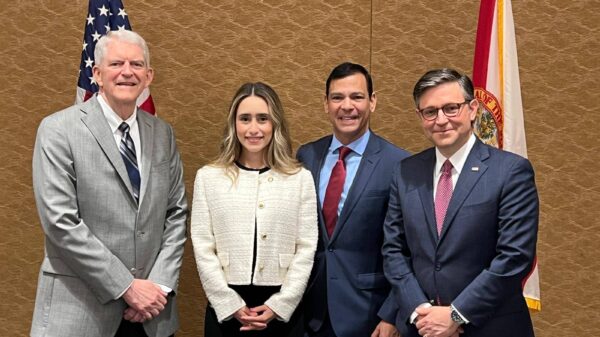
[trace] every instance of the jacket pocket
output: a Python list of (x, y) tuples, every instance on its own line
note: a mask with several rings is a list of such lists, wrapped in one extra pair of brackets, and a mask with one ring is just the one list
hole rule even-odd
[(362, 196), (365, 197), (388, 197), (389, 195), (389, 189), (374, 189), (370, 190), (367, 190), (363, 192)]
[(283, 282), (283, 281), (286, 277), (288, 273), (288, 269), (292, 260), (295, 255), (296, 254), (279, 254), (279, 278), (278, 282)]
[(223, 252), (217, 254), (219, 261), (222, 267), (224, 268), (229, 266), (229, 254), (225, 252)]
[(228, 282), (230, 278), (229, 271), (230, 271), (229, 264), (230, 263), (229, 258), (229, 254), (226, 252), (220, 252), (222, 253), (217, 253), (217, 256), (222, 269), (226, 279)]
[(388, 283), (383, 273), (367, 273), (363, 274), (358, 274), (356, 280), (357, 288), (365, 290), (370, 289), (374, 289), (386, 287)]
[(60, 258), (46, 257), (43, 262), (41, 268), (43, 272), (52, 274), (78, 277), (78, 275), (72, 271), (72, 269), (65, 264)]
[(294, 254), (279, 254), (279, 262), (280, 268), (287, 269), (289, 266), (294, 256)]

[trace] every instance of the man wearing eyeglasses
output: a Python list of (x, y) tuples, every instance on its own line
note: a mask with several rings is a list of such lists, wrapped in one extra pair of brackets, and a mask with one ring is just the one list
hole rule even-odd
[(384, 226), (385, 238), (383, 248), (385, 274), (392, 286), (399, 309), (396, 324), (403, 336), (443, 337), (448, 336), (534, 336), (532, 324), (522, 292), (522, 281), (531, 269), (536, 250), (539, 209), (538, 199), (532, 166), (527, 159), (483, 144), (474, 134), (473, 125), (478, 109), (471, 80), (467, 76), (450, 69), (439, 69), (427, 72), (416, 84), (413, 93), (417, 113), (426, 136), (435, 146), (401, 162), (396, 169), (390, 190), (390, 202)]

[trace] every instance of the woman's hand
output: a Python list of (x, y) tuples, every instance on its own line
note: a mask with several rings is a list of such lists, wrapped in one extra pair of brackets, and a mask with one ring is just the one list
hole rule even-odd
[(243, 331), (258, 330), (262, 330), (266, 328), (269, 322), (273, 320), (277, 315), (266, 305), (262, 305), (257, 307), (249, 309), (251, 315), (246, 315), (241, 318), (246, 322), (240, 330)]
[(235, 313), (234, 312), (234, 317), (244, 326), (248, 325), (251, 323), (246, 319), (253, 316), (257, 316), (258, 315), (250, 311), (250, 309), (246, 306), (244, 306)]

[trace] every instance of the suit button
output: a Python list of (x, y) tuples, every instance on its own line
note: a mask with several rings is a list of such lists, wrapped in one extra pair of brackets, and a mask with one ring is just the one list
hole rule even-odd
[(265, 240), (267, 239), (267, 234), (265, 233), (264, 232), (261, 236), (262, 239)]
[(135, 274), (136, 272), (136, 268), (131, 268), (130, 270), (131, 274)]
[(329, 253), (330, 252), (333, 252), (335, 250), (332, 248), (328, 248)]
[(264, 267), (264, 264), (261, 263), (259, 266), (259, 271), (263, 271)]
[(264, 203), (262, 202), (260, 202), (258, 206), (260, 208), (258, 209), (263, 209), (264, 207)]
[(441, 265), (440, 263), (436, 263), (435, 265), (435, 269), (436, 271), (440, 271), (441, 269)]
[(268, 182), (272, 182), (273, 181), (273, 177), (269, 177), (268, 180)]

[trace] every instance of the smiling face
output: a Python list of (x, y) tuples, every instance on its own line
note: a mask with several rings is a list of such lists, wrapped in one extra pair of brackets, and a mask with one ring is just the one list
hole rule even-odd
[(448, 117), (439, 110), (436, 119), (432, 120), (427, 120), (423, 118), (419, 112), (419, 109), (431, 108), (440, 108), (445, 105), (451, 103), (460, 103), (465, 101), (465, 96), (458, 82), (447, 82), (426, 90), (419, 99), (419, 106), (417, 109), (417, 114), (421, 120), (423, 129), (426, 136), (440, 151), (446, 158), (450, 157), (464, 145), (468, 140), (472, 132), (472, 123), (476, 117), (478, 106), (478, 100), (473, 100), (468, 103), (461, 106), (457, 115), (453, 117)]
[(366, 79), (364, 75), (360, 73), (356, 73), (349, 76), (331, 81), (329, 89), (329, 95), (325, 97), (324, 107), (333, 127), (333, 131), (337, 139), (346, 145), (361, 137), (369, 129), (369, 122), (370, 114), (375, 110), (376, 102), (376, 97), (374, 92), (369, 98)]
[(100, 88), (100, 93), (112, 109), (124, 119), (126, 119), (133, 113), (137, 98), (142, 92), (152, 82), (153, 76), (153, 71), (145, 62), (142, 48), (136, 44), (115, 39), (108, 43), (104, 57), (100, 64), (95, 65), (93, 69), (94, 78)]
[(271, 141), (273, 133), (273, 125), (270, 115), (269, 108), (265, 100), (257, 96), (250, 96), (243, 99), (238, 106), (236, 114), (236, 134), (242, 148), (239, 160), (244, 165), (249, 167), (260, 168), (265, 166), (266, 151)]

